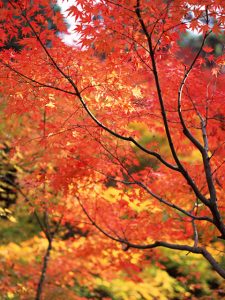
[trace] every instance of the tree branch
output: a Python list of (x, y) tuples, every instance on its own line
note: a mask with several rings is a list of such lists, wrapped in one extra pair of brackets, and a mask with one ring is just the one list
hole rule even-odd
[(206, 39), (211, 32), (211, 30), (205, 34), (201, 46), (195, 57), (185, 74), (181, 82), (180, 87), (178, 93), (178, 113), (181, 124), (183, 128), (183, 131), (185, 135), (196, 147), (200, 152), (202, 156), (204, 169), (209, 193), (210, 195), (210, 201), (206, 200), (202, 201), (206, 206), (208, 206), (212, 213), (214, 219), (214, 223), (218, 229), (221, 233), (221, 238), (225, 240), (225, 226), (218, 208), (217, 202), (217, 198), (215, 186), (213, 181), (213, 177), (210, 164), (210, 159), (208, 153), (208, 142), (206, 128), (206, 123), (200, 114), (198, 114), (200, 118), (201, 123), (201, 127), (204, 144), (204, 146), (200, 144), (200, 143), (191, 133), (187, 127), (183, 118), (182, 111), (181, 103), (182, 97), (182, 92), (186, 81), (196, 62), (201, 52), (204, 45)]
[(144, 184), (141, 182), (135, 181), (135, 183), (143, 188), (149, 194), (160, 202), (166, 205), (167, 206), (172, 208), (180, 212), (189, 217), (193, 220), (206, 221), (211, 223), (214, 224), (213, 220), (210, 218), (206, 216), (199, 217), (192, 214), (186, 210), (180, 207), (175, 204), (170, 202), (154, 193)]
[(150, 195), (161, 203), (165, 204), (165, 205), (178, 211), (189, 217), (193, 220), (206, 221), (211, 223), (214, 224), (214, 221), (210, 218), (206, 216), (199, 217), (195, 215), (191, 214), (191, 213), (175, 204), (172, 203), (161, 197), (150, 190), (145, 184), (134, 179), (127, 169), (117, 156), (112, 153), (102, 142), (93, 137), (95, 141), (97, 141), (106, 152), (108, 153), (118, 162), (122, 169), (124, 169), (128, 176), (129, 177), (133, 180), (131, 181), (116, 180), (112, 178), (112, 180), (115, 180), (116, 182), (120, 182), (126, 185), (130, 185), (135, 184), (142, 188), (143, 189)]
[(27, 76), (14, 68), (8, 64), (0, 60), (0, 63), (18, 75), (33, 83), (37, 84), (39, 88), (43, 87), (44, 88), (49, 88), (63, 92), (69, 94), (77, 96), (76, 92), (75, 94), (74, 92), (59, 88), (60, 87), (53, 86), (49, 84), (42, 83), (38, 81), (33, 79), (33, 78)]
[(140, 4), (140, 0), (137, 0), (136, 9), (135, 9), (139, 22), (146, 37), (148, 44), (150, 56), (151, 59), (153, 72), (156, 86), (158, 97), (161, 109), (162, 116), (165, 130), (170, 149), (174, 159), (177, 165), (179, 170), (187, 181), (188, 183), (191, 187), (195, 194), (200, 200), (202, 202), (207, 206), (209, 206), (208, 200), (202, 195), (200, 191), (190, 176), (187, 171), (183, 166), (178, 157), (174, 146), (167, 120), (166, 112), (163, 99), (159, 80), (156, 62), (155, 60), (154, 51), (152, 43), (151, 37), (143, 20), (141, 15)]
[(117, 242), (121, 243), (123, 249), (126, 251), (130, 248), (145, 250), (146, 249), (153, 249), (158, 247), (162, 247), (171, 249), (176, 250), (185, 251), (197, 254), (199, 254), (203, 255), (217, 273), (223, 278), (225, 278), (225, 271), (205, 248), (180, 244), (174, 244), (162, 241), (155, 241), (154, 243), (148, 244), (142, 244), (144, 245), (131, 243), (128, 240), (113, 236), (101, 228), (91, 217), (83, 205), (78, 196), (75, 196), (83, 211), (86, 216), (92, 225), (99, 231), (104, 235), (114, 241)]
[(155, 157), (163, 164), (169, 168), (175, 171), (179, 171), (179, 169), (162, 158), (160, 154), (156, 152), (148, 150), (140, 144), (132, 137), (127, 137), (120, 134), (112, 130), (99, 121), (89, 109), (84, 100), (77, 86), (74, 82), (71, 77), (66, 74), (59, 66), (50, 53), (29, 21), (24, 11), (21, 10), (22, 15), (31, 29), (35, 36), (38, 41), (55, 68), (56, 68), (71, 85), (75, 91), (76, 92), (72, 94), (77, 96), (84, 109), (91, 118), (98, 126), (106, 131), (112, 135), (122, 140), (131, 142), (144, 152), (150, 155)]
[[(204, 37), (200, 48), (191, 64), (188, 69), (185, 73), (184, 77), (181, 82), (178, 93), (178, 113), (182, 127), (183, 127), (183, 131), (185, 135), (197, 148), (201, 153), (202, 155), (205, 172), (208, 186), (210, 195), (211, 201), (216, 201), (216, 193), (214, 185), (212, 180), (211, 169), (209, 162), (208, 152), (207, 152), (205, 147), (203, 147), (200, 143), (191, 133), (187, 127), (183, 118), (181, 105), (182, 95), (183, 88), (187, 79), (195, 64), (201, 52), (204, 45), (206, 39), (210, 33), (211, 32), (207, 32)], [(204, 142), (206, 142), (205, 137), (205, 125), (202, 118), (201, 119), (201, 124), (203, 135)]]
[(48, 240), (48, 247), (45, 254), (43, 261), (43, 267), (42, 265), (41, 275), (39, 280), (37, 289), (36, 293), (35, 300), (40, 300), (43, 288), (43, 284), (46, 276), (47, 266), (48, 268), (48, 262), (50, 257), (50, 253), (52, 248), (52, 240)]

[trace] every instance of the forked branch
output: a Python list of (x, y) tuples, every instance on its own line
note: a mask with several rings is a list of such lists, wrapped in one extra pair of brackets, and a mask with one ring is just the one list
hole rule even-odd
[(221, 277), (225, 279), (225, 271), (214, 258), (204, 247), (192, 246), (180, 244), (175, 244), (162, 241), (155, 241), (154, 243), (148, 244), (137, 244), (129, 242), (127, 239), (116, 237), (106, 231), (100, 226), (96, 223), (96, 221), (92, 218), (79, 198), (76, 194), (76, 198), (84, 213), (92, 225), (105, 236), (116, 242), (122, 243), (121, 244), (123, 249), (127, 250), (126, 251), (130, 248), (145, 250), (148, 249), (152, 249), (160, 247), (162, 247), (170, 249), (184, 251), (199, 254), (205, 257), (212, 267)]
[(155, 57), (154, 48), (152, 42), (152, 38), (144, 21), (141, 14), (141, 7), (140, 0), (137, 0), (137, 2), (135, 10), (141, 27), (146, 37), (149, 49), (149, 53), (152, 64), (153, 73), (157, 92), (159, 102), (161, 109), (162, 117), (166, 134), (169, 146), (173, 157), (177, 165), (179, 170), (190, 186), (198, 199), (207, 206), (209, 206), (209, 203), (205, 196), (202, 194), (189, 174), (182, 164), (179, 158), (176, 150), (174, 146), (173, 140), (171, 135), (170, 130), (168, 123), (165, 107), (163, 98), (158, 73)]
[[(31, 29), (37, 40), (41, 46), (54, 67), (71, 85), (75, 91), (75, 93), (58, 88), (56, 88), (56, 90), (60, 90), (63, 92), (70, 93), (77, 96), (84, 109), (94, 122), (101, 128), (113, 136), (122, 140), (130, 142), (136, 146), (144, 152), (154, 157), (167, 167), (175, 171), (179, 172), (179, 168), (166, 161), (160, 154), (154, 151), (149, 150), (140, 144), (132, 137), (131, 136), (127, 137), (120, 134), (112, 130), (101, 122), (95, 116), (90, 110), (82, 96), (77, 86), (70, 76), (67, 75), (57, 63), (48, 50), (37, 33), (29, 20), (26, 15), (26, 12), (21, 9), (21, 12), (28, 25)], [(29, 79), (29, 77), (21, 73), (21, 76), (27, 79)], [(38, 82), (35, 83), (37, 83), (43, 87), (45, 85)], [(35, 82), (35, 80), (31, 78), (30, 77), (30, 81)], [(11, 2), (10, 0), (9, 3), (14, 7), (15, 7)], [(47, 86), (46, 84), (46, 87), (53, 88), (52, 86)], [(17, 70), (17, 74), (19, 75), (19, 73)]]

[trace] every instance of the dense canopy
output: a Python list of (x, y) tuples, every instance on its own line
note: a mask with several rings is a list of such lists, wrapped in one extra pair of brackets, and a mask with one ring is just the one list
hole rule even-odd
[[(75, 250), (63, 257), (65, 270), (75, 263), (77, 268), (81, 270), (86, 256), (85, 277), (91, 268), (103, 276), (107, 273), (101, 260), (103, 256), (114, 257), (110, 264), (117, 270), (149, 264), (149, 255), (159, 255), (151, 250), (160, 246), (202, 255), (221, 276), (225, 278), (224, 270), (214, 249), (220, 249), (225, 236), (225, 192), (224, 161), (225, 149), (224, 54), (221, 46), (224, 40), (224, 0), (192, 1), (105, 0), (73, 0), (66, 14), (75, 19), (70, 30), (76, 32), (73, 46), (63, 43), (63, 35), (69, 30), (57, 4), (49, 0), (0, 1), (0, 47), (2, 117), (6, 127), (1, 132), (1, 139), (11, 144), (10, 158), (18, 167), (18, 183), (13, 185), (21, 199), (35, 215), (48, 242), (48, 256), (54, 240), (61, 228), (72, 228), (76, 235), (87, 240), (79, 251)], [(129, 262), (134, 254), (139, 256), (133, 264)], [(191, 40), (195, 45), (187, 44)]]

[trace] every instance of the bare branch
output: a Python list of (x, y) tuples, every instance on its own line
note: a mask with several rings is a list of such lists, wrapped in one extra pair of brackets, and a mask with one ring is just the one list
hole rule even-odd
[(203, 255), (206, 259), (217, 272), (221, 277), (225, 278), (225, 271), (217, 262), (213, 257), (205, 248), (186, 245), (180, 244), (174, 244), (162, 241), (155, 241), (154, 243), (148, 244), (138, 244), (130, 243), (128, 240), (116, 237), (113, 236), (100, 227), (91, 217), (80, 200), (78, 196), (75, 196), (83, 211), (86, 216), (92, 225), (99, 231), (104, 235), (114, 241), (117, 242), (121, 243), (123, 249), (126, 251), (130, 248), (140, 249), (144, 250), (145, 249), (153, 249), (158, 247), (162, 247), (171, 249), (176, 250), (185, 251), (197, 254), (199, 254)]
[(33, 79), (33, 78), (27, 76), (14, 68), (8, 64), (0, 60), (0, 63), (18, 75), (27, 80), (30, 82), (34, 83), (38, 85), (37, 87), (40, 88), (48, 88), (56, 90), (69, 94), (77, 96), (76, 92), (75, 94), (74, 92), (59, 88), (60, 87), (53, 86), (49, 84), (42, 83), (38, 81)]
[(206, 216), (199, 217), (192, 214), (186, 210), (180, 207), (175, 204), (168, 201), (154, 193), (144, 184), (141, 182), (136, 181), (135, 183), (143, 188), (149, 194), (160, 202), (166, 205), (167, 206), (172, 208), (180, 212), (189, 217), (193, 220), (205, 221), (209, 222), (213, 224), (213, 220)]
[(41, 276), (40, 276), (36, 292), (35, 300), (40, 300), (43, 288), (44, 281), (46, 276), (47, 266), (48, 268), (48, 262), (49, 260), (52, 247), (52, 240), (48, 240), (48, 247), (45, 254), (43, 261), (43, 265), (41, 271)]
[(183, 87), (184, 87), (185, 83), (197, 60), (200, 55), (206, 39), (211, 32), (211, 31), (206, 33), (204, 37), (200, 48), (188, 69), (185, 73), (184, 78), (182, 79), (178, 93), (178, 112), (181, 124), (183, 128), (183, 131), (186, 136), (197, 148), (201, 152), (206, 176), (206, 178), (209, 190), (210, 196), (211, 201), (215, 202), (216, 200), (216, 191), (213, 182), (209, 160), (208, 153), (207, 148), (208, 150), (208, 143), (205, 126), (205, 123), (202, 117), (201, 120), (201, 124), (204, 142), (205, 146), (202, 146), (199, 142), (191, 133), (188, 129), (183, 118), (182, 111), (181, 103)]
[(197, 247), (198, 245), (199, 239), (197, 227), (195, 223), (194, 218), (192, 221), (193, 231), (194, 245), (194, 247)]
[(152, 43), (151, 37), (143, 20), (141, 14), (140, 4), (140, 0), (137, 0), (137, 3), (135, 11), (138, 18), (140, 24), (146, 37), (148, 44), (150, 56), (152, 63), (153, 72), (159, 101), (161, 109), (162, 116), (165, 130), (170, 149), (174, 159), (177, 165), (179, 170), (187, 181), (188, 183), (191, 187), (197, 197), (207, 206), (209, 206), (208, 200), (202, 195), (200, 191), (190, 176), (187, 171), (183, 166), (179, 159), (176, 151), (174, 146), (170, 131), (166, 114), (166, 112), (163, 99), (159, 80), (157, 67), (155, 59), (154, 51)]
[(130, 174), (128, 170), (125, 166), (116, 155), (115, 155), (99, 140), (94, 137), (93, 137), (101, 146), (105, 151), (111, 155), (111, 157), (115, 159), (121, 167), (123, 169), (124, 169), (128, 176), (128, 177), (132, 179), (132, 181), (129, 181), (117, 180), (113, 178), (111, 179), (114, 180), (117, 182), (120, 182), (126, 185), (130, 185), (135, 184), (142, 188), (150, 195), (161, 203), (165, 204), (165, 205), (178, 211), (189, 217), (193, 220), (206, 221), (211, 223), (214, 224), (213, 220), (210, 218), (206, 216), (199, 217), (195, 215), (192, 214), (186, 210), (173, 203), (172, 203), (156, 194), (149, 189), (143, 182), (140, 182), (134, 179), (132, 175)]
[[(74, 95), (76, 95), (87, 113), (96, 124), (103, 129), (112, 135), (120, 139), (131, 142), (144, 152), (155, 157), (162, 163), (169, 168), (176, 171), (180, 170), (175, 166), (169, 163), (163, 159), (159, 153), (152, 151), (151, 151), (144, 147), (140, 144), (132, 137), (126, 137), (112, 130), (99, 121), (89, 109), (81, 95), (81, 93), (78, 89), (77, 85), (74, 82), (71, 77), (66, 74), (59, 66), (46, 47), (42, 41), (32, 25), (28, 19), (25, 12), (21, 10), (22, 15), (31, 29), (44, 51), (45, 52), (55, 68), (56, 68), (71, 85), (74, 89), (75, 91)], [(14, 6), (10, 1), (10, 3), (14, 8)]]
[(196, 147), (200, 152), (202, 156), (207, 185), (210, 196), (210, 201), (206, 200), (202, 201), (206, 206), (208, 206), (212, 213), (214, 219), (214, 223), (218, 229), (222, 233), (221, 238), (225, 240), (225, 226), (218, 208), (216, 191), (213, 179), (210, 163), (210, 159), (208, 153), (208, 142), (206, 130), (206, 123), (203, 119), (199, 113), (199, 115), (201, 122), (201, 126), (204, 144), (204, 146), (200, 144), (198, 140), (193, 136), (187, 127), (183, 118), (181, 104), (182, 97), (182, 93), (185, 83), (197, 60), (201, 52), (204, 45), (206, 39), (211, 32), (211, 30), (205, 34), (200, 48), (196, 55), (191, 64), (185, 73), (178, 92), (178, 112), (181, 124), (183, 128), (183, 131), (185, 135)]

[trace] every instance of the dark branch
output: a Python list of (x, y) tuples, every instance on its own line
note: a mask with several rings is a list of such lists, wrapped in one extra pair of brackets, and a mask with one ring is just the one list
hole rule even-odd
[(76, 97), (76, 93), (63, 89), (60, 88), (49, 84), (42, 83), (38, 81), (33, 79), (33, 78), (27, 76), (14, 68), (8, 64), (0, 60), (0, 63), (18, 75), (23, 78), (24, 78), (30, 82), (37, 84), (39, 89), (40, 88), (42, 87), (45, 88), (49, 88), (63, 92), (68, 94), (75, 95)]
[(138, 244), (130, 243), (128, 240), (113, 236), (100, 227), (91, 217), (83, 205), (78, 196), (75, 196), (83, 211), (86, 216), (92, 225), (99, 231), (104, 235), (114, 241), (117, 242), (121, 243), (123, 249), (126, 251), (130, 248), (141, 249), (143, 250), (148, 249), (153, 249), (158, 247), (162, 247), (171, 249), (176, 250), (185, 251), (197, 254), (199, 254), (203, 255), (206, 259), (221, 277), (225, 278), (225, 271), (217, 262), (213, 257), (205, 248), (179, 244), (174, 244), (162, 241), (155, 241), (154, 243), (141, 245), (142, 244)]
[(189, 217), (193, 220), (205, 221), (209, 222), (213, 224), (214, 223), (213, 220), (206, 216), (199, 217), (194, 215), (182, 208), (178, 206), (177, 205), (170, 202), (154, 193), (144, 184), (142, 182), (138, 182), (136, 181), (135, 183), (143, 188), (149, 194), (160, 202), (180, 212)]
[(140, 0), (137, 0), (137, 3), (135, 11), (142, 29), (146, 37), (148, 44), (150, 57), (151, 59), (153, 72), (157, 91), (159, 101), (161, 109), (162, 116), (165, 130), (170, 149), (174, 159), (178, 167), (178, 169), (182, 174), (189, 184), (197, 197), (207, 206), (209, 206), (208, 200), (202, 194), (190, 176), (187, 171), (183, 166), (179, 159), (176, 151), (174, 146), (170, 131), (166, 114), (166, 112), (163, 99), (159, 80), (157, 67), (155, 59), (155, 55), (151, 37), (145, 24), (142, 18), (141, 13), (140, 4)]
[(201, 145), (199, 141), (193, 136), (187, 127), (183, 118), (182, 111), (181, 103), (182, 97), (182, 92), (186, 81), (191, 71), (192, 71), (197, 60), (200, 55), (206, 39), (211, 32), (210, 31), (205, 34), (200, 48), (188, 69), (185, 73), (178, 92), (178, 112), (181, 124), (183, 128), (183, 131), (185, 135), (196, 147), (200, 152), (202, 156), (204, 169), (209, 193), (210, 195), (210, 201), (206, 200), (203, 201), (199, 198), (211, 211), (213, 216), (214, 222), (215, 225), (222, 234), (221, 238), (225, 239), (225, 226), (218, 208), (217, 202), (217, 198), (215, 186), (213, 180), (213, 175), (211, 169), (210, 163), (210, 159), (208, 153), (208, 142), (206, 128), (206, 121), (202, 118), (200, 114), (198, 114), (200, 118), (201, 123), (201, 127), (204, 144), (205, 145)]
[(126, 137), (112, 130), (99, 121), (89, 109), (84, 100), (77, 86), (74, 82), (71, 77), (66, 74), (59, 66), (50, 53), (31, 24), (26, 15), (22, 10), (22, 14), (26, 21), (29, 26), (33, 32), (36, 38), (54, 66), (59, 72), (71, 85), (74, 88), (75, 92), (73, 95), (76, 95), (81, 103), (84, 109), (91, 118), (98, 126), (106, 131), (112, 135), (122, 140), (131, 142), (144, 152), (150, 155), (155, 157), (163, 164), (169, 168), (175, 171), (179, 171), (179, 169), (162, 158), (160, 154), (156, 152), (148, 150), (140, 144), (132, 137)]

